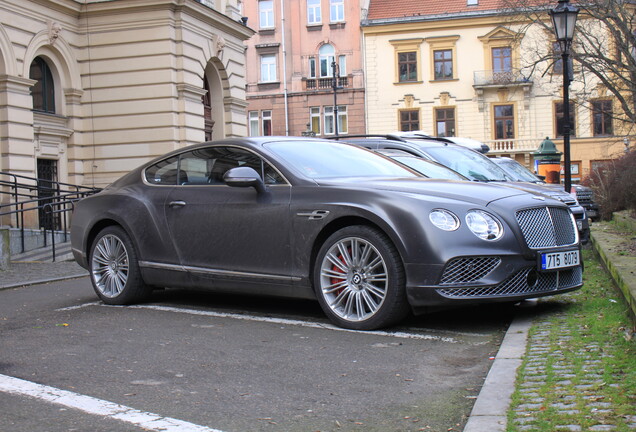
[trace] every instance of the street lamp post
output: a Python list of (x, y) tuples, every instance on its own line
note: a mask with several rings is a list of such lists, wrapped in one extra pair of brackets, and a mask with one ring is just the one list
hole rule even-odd
[(331, 63), (332, 71), (332, 87), (334, 95), (334, 126), (335, 136), (338, 136), (338, 115), (337, 94), (337, 90), (342, 88), (338, 86), (339, 71), (335, 59)]
[(563, 107), (564, 123), (563, 130), (565, 191), (569, 193), (571, 190), (571, 168), (570, 145), (570, 134), (571, 128), (569, 90), (570, 80), (569, 55), (574, 33), (577, 16), (580, 9), (569, 4), (569, 0), (559, 0), (557, 6), (553, 9), (550, 12), (557, 40), (560, 46), (563, 66)]

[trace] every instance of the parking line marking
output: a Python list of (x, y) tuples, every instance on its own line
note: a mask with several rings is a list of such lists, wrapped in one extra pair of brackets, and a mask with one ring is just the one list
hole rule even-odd
[(0, 391), (13, 394), (23, 395), (79, 410), (91, 414), (107, 417), (129, 423), (148, 431), (175, 432), (223, 432), (217, 429), (213, 429), (176, 419), (138, 410), (122, 405), (88, 396), (0, 374)]
[(107, 306), (110, 307), (120, 307), (140, 309), (148, 309), (166, 312), (181, 313), (204, 316), (262, 322), (285, 325), (292, 325), (312, 328), (325, 329), (337, 331), (357, 333), (392, 337), (406, 339), (412, 339), (440, 341), (450, 343), (460, 343), (457, 339), (446, 337), (403, 332), (377, 331), (365, 331), (346, 329), (329, 324), (298, 320), (257, 316), (218, 312), (154, 305), (131, 305), (129, 306)]
[[(422, 334), (406, 332), (374, 331), (364, 331), (341, 328), (331, 324), (313, 322), (280, 318), (276, 318), (230, 313), (217, 312), (155, 305), (133, 305), (123, 306), (107, 305), (98, 301), (67, 307), (56, 309), (56, 311), (67, 311), (79, 309), (91, 306), (97, 306), (119, 308), (150, 309), (160, 311), (223, 318), (230, 318), (249, 321), (263, 322), (286, 325), (293, 325), (311, 328), (315, 328), (346, 332), (385, 336), (406, 339), (412, 339), (440, 341), (450, 343), (462, 343), (462, 341), (449, 337)], [(472, 345), (482, 345), (487, 342), (472, 342), (474, 343), (463, 342)]]
[(96, 305), (102, 305), (102, 302), (98, 301), (87, 303), (86, 303), (79, 305), (72, 306), (61, 308), (56, 309), (55, 311), (67, 311), (74, 310)]

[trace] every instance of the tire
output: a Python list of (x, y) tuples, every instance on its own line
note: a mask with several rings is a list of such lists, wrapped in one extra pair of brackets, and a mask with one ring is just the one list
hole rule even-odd
[(120, 226), (111, 226), (100, 231), (91, 246), (89, 258), (91, 282), (96, 293), (104, 303), (112, 305), (124, 305), (142, 301), (150, 295), (151, 289), (144, 284), (139, 268), (137, 254), (130, 238)]
[(403, 319), (410, 312), (405, 292), (405, 276), (401, 259), (395, 247), (385, 234), (372, 227), (360, 225), (343, 228), (331, 235), (322, 246), (317, 256), (313, 274), (313, 283), (317, 298), (323, 310), (332, 322), (341, 327), (358, 330), (373, 330), (394, 324)]

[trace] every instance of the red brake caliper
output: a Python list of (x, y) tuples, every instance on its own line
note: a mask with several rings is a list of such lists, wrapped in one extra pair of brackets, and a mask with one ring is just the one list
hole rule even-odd
[[(340, 267), (339, 267), (334, 264), (332, 267), (332, 269), (334, 272), (342, 274), (344, 276), (345, 274)], [(333, 276), (331, 279), (331, 284), (335, 284), (341, 281)], [(341, 253), (340, 255), (339, 253), (338, 258), (344, 265), (346, 263), (345, 262), (344, 258)], [(336, 298), (344, 289), (343, 287), (335, 292)]]

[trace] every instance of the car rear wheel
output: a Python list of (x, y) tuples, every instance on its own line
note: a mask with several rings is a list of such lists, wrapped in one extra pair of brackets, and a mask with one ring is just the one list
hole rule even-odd
[(319, 251), (314, 271), (314, 287), (322, 309), (333, 322), (342, 327), (360, 330), (370, 330), (388, 326), (397, 322), (405, 317), (409, 310), (405, 292), (405, 279), (403, 266), (399, 254), (390, 240), (379, 230), (366, 226), (350, 226), (336, 232), (328, 238)]
[(90, 273), (93, 286), (97, 294), (104, 303), (116, 305), (128, 304), (140, 301), (147, 297), (151, 291), (149, 287), (144, 284), (139, 270), (137, 254), (129, 237), (123, 229), (117, 226), (112, 226), (104, 229), (100, 232), (94, 241), (90, 251)]

